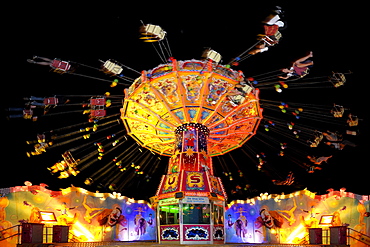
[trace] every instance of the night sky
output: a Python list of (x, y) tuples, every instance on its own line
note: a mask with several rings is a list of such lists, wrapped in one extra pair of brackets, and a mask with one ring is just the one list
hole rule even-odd
[[(214, 6), (206, 3), (190, 5), (185, 2), (174, 5), (169, 1), (165, 6), (147, 5), (136, 6), (122, 3), (84, 7), (76, 7), (69, 5), (25, 5), (20, 9), (14, 6), (9, 13), (4, 37), (6, 57), (3, 61), (2, 100), (2, 122), (4, 136), (2, 147), (2, 177), (0, 187), (21, 186), (26, 179), (34, 184), (45, 183), (53, 190), (71, 185), (82, 186), (88, 174), (61, 181), (45, 169), (60, 159), (60, 154), (70, 147), (57, 148), (40, 156), (28, 158), (25, 153), (33, 148), (25, 144), (26, 140), (35, 139), (37, 133), (60, 126), (76, 123), (82, 119), (61, 115), (45, 117), (36, 122), (21, 119), (7, 120), (5, 109), (9, 107), (23, 107), (24, 97), (35, 96), (101, 94), (111, 90), (112, 94), (122, 94), (123, 86), (111, 89), (108, 84), (95, 80), (66, 74), (62, 75), (50, 72), (48, 68), (27, 63), (27, 59), (35, 55), (68, 60), (99, 67), (99, 60), (114, 59), (138, 71), (150, 69), (162, 63), (151, 44), (140, 41), (138, 30), (142, 22), (160, 25), (167, 33), (173, 56), (178, 60), (199, 59), (204, 49), (210, 47), (223, 55), (223, 64), (238, 55), (255, 43), (260, 24), (273, 5), (243, 4), (228, 5), (226, 1), (222, 5)], [(325, 193), (328, 188), (339, 189), (343, 187), (357, 194), (369, 194), (369, 180), (368, 152), (369, 148), (368, 113), (366, 85), (368, 78), (366, 71), (361, 68), (366, 61), (366, 37), (361, 37), (365, 28), (361, 7), (346, 3), (333, 6), (306, 4), (281, 5), (284, 9), (287, 28), (281, 32), (283, 36), (281, 42), (267, 52), (250, 57), (234, 69), (243, 71), (246, 77), (290, 66), (292, 61), (313, 51), (314, 66), (305, 80), (310, 82), (309, 78), (330, 76), (332, 71), (353, 73), (347, 76), (347, 83), (341, 88), (327, 87), (318, 88), (286, 89), (279, 95), (272, 89), (261, 90), (260, 98), (278, 101), (293, 102), (329, 107), (334, 103), (343, 105), (360, 118), (359, 133), (353, 140), (358, 147), (347, 147), (341, 151), (331, 150), (334, 155), (327, 164), (322, 165), (322, 170), (309, 175), (303, 167), (291, 165), (292, 160), (274, 160), (266, 171), (257, 171), (255, 156), (249, 162), (239, 149), (223, 157), (235, 173), (234, 161), (243, 167), (243, 177), (231, 182), (224, 176), (216, 158), (214, 160), (217, 176), (222, 177), (231, 199), (243, 199), (264, 193), (286, 193), (305, 188), (318, 193)], [(122, 194), (139, 199), (146, 199), (154, 194), (161, 176), (165, 171), (167, 165), (165, 157), (149, 183), (132, 183), (123, 190)], [(289, 170), (293, 170), (297, 181), (291, 186), (276, 186), (271, 183), (271, 179), (282, 179)], [(311, 129), (328, 127), (332, 130), (345, 131), (346, 125), (331, 125), (327, 122), (307, 122), (303, 119), (301, 124), (309, 124)], [(254, 136), (249, 144), (263, 152), (268, 152), (268, 144), (259, 142)], [(243, 186), (250, 184), (249, 190), (231, 194), (237, 184)], [(87, 75), (105, 77), (95, 71), (83, 70)], [(324, 155), (330, 152), (326, 148), (320, 148)], [(130, 71), (126, 75), (135, 78), (135, 74)], [(277, 113), (276, 117), (284, 119), (284, 115)], [(306, 149), (297, 151), (304, 153)], [(92, 187), (86, 189), (97, 190)]]

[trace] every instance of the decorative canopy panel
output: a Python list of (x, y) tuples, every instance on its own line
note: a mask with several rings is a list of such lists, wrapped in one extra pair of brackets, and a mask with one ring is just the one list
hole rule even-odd
[(259, 106), (258, 95), (259, 91), (245, 81), (241, 71), (237, 72), (226, 66), (218, 65), (209, 60), (202, 61), (198, 60), (178, 61), (171, 59), (171, 63), (161, 65), (150, 71), (143, 71), (141, 76), (125, 91), (124, 105), (121, 111), (121, 117), (129, 134), (142, 146), (162, 155), (171, 156), (175, 150), (175, 132), (177, 127), (189, 123), (199, 123), (207, 127), (209, 131), (208, 146), (208, 152), (210, 156), (221, 155), (241, 146), (254, 135), (262, 117), (262, 111)]

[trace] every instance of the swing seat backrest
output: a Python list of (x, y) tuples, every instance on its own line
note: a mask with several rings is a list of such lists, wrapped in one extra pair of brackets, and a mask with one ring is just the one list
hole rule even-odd
[(71, 66), (68, 61), (62, 61), (58, 59), (54, 59), (52, 62), (51, 67), (55, 69), (57, 71), (61, 71), (65, 72), (69, 70)]
[(57, 105), (58, 101), (59, 100), (55, 97), (51, 97), (49, 98), (45, 98), (44, 100), (44, 104), (47, 105)]
[(106, 99), (104, 98), (94, 98), (90, 99), (90, 105), (93, 106), (104, 106), (106, 103)]
[(102, 66), (102, 68), (103, 72), (112, 75), (116, 75), (120, 74), (123, 70), (123, 68), (119, 65), (109, 60), (107, 60)]
[(275, 36), (275, 35), (278, 31), (279, 30), (279, 26), (275, 25), (264, 25), (264, 29), (266, 37), (267, 36)]
[(91, 117), (102, 117), (106, 116), (106, 110), (91, 110), (91, 114), (90, 112)]

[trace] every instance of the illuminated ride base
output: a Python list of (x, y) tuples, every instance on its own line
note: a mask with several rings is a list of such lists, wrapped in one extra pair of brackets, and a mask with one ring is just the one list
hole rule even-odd
[(150, 71), (143, 71), (141, 76), (125, 92), (124, 106), (121, 110), (121, 117), (129, 134), (142, 146), (161, 155), (170, 156), (167, 174), (163, 176), (156, 194), (152, 199), (157, 207), (157, 220), (159, 241), (186, 244), (208, 244), (224, 242), (224, 212), (226, 195), (220, 178), (214, 176), (211, 157), (224, 154), (241, 146), (254, 135), (262, 117), (262, 112), (259, 106), (258, 97), (258, 91), (245, 81), (242, 72), (237, 72), (225, 66), (219, 65), (209, 60), (199, 60), (177, 61), (171, 58), (170, 63), (159, 66)]

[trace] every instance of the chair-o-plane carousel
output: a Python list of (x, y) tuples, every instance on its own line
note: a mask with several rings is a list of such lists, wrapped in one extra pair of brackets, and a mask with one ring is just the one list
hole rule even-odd
[[(279, 29), (285, 25), (279, 16), (282, 9), (278, 8), (263, 22), (264, 33), (258, 35), (257, 42), (226, 65), (221, 65), (221, 55), (212, 49), (206, 49), (200, 60), (190, 60), (178, 61), (172, 55), (166, 39), (166, 32), (159, 26), (148, 24), (141, 27), (141, 39), (145, 42), (156, 42), (160, 49), (156, 50), (163, 63), (151, 70), (139, 72), (114, 60), (101, 61), (101, 67), (97, 68), (79, 63), (35, 56), (27, 62), (50, 66), (54, 72), (73, 74), (90, 78), (94, 77), (75, 72), (76, 67), (84, 67), (100, 70), (112, 77), (116, 77), (114, 81), (95, 78), (101, 81), (108, 81), (112, 88), (118, 84), (125, 85), (123, 107), (121, 95), (111, 97), (109, 92), (101, 96), (91, 96), (89, 103), (82, 103), (88, 107), (82, 112), (89, 115), (89, 121), (94, 127), (81, 128), (82, 137), (86, 139), (97, 130), (108, 130), (113, 122), (118, 125), (119, 131), (125, 132), (120, 125), (121, 121), (108, 120), (106, 108), (112, 104), (111, 99), (118, 99), (117, 105), (121, 110), (110, 116), (120, 116), (127, 132), (136, 142), (84, 181), (86, 185), (96, 184), (104, 186), (108, 184), (111, 191), (122, 189), (127, 184), (123, 182), (119, 189), (114, 186), (116, 182), (130, 179), (114, 175), (114, 179), (100, 181), (102, 170), (107, 177), (114, 173), (107, 167), (114, 162), (123, 173), (128, 166), (135, 167), (135, 173), (142, 174), (140, 165), (135, 166), (133, 159), (126, 159), (139, 144), (153, 153), (170, 157), (167, 174), (162, 176), (157, 192), (150, 200), (156, 209), (158, 239), (161, 243), (200, 244), (224, 243), (227, 239), (224, 230), (225, 203), (227, 198), (221, 179), (215, 176), (211, 157), (225, 154), (243, 145), (255, 134), (262, 119), (262, 111), (259, 100), (259, 90), (252, 86), (258, 82), (251, 78), (245, 79), (243, 72), (231, 69), (229, 65), (235, 65), (253, 55), (266, 51), (277, 44), (281, 37)], [(48, 168), (52, 174), (61, 172), (59, 178), (66, 178), (88, 168), (93, 162), (90, 160), (98, 154), (99, 161), (104, 154), (104, 148), (112, 144), (111, 152), (125, 141), (116, 144), (124, 137), (127, 141), (126, 134), (114, 140), (103, 144), (99, 141), (93, 141), (73, 150), (78, 150), (85, 154), (83, 147), (93, 143), (99, 149), (94, 152), (89, 152), (80, 159), (74, 158), (69, 150), (63, 153), (63, 160)], [(262, 74), (270, 74), (267, 78), (276, 77), (275, 71), (287, 73), (285, 81), (273, 82), (265, 82), (264, 86), (273, 86), (278, 93), (289, 86), (285, 82), (293, 82), (307, 75), (313, 62), (308, 59), (312, 57), (312, 52), (307, 56), (297, 60), (294, 66), (286, 72), (278, 70)], [(38, 116), (33, 116), (38, 107), (44, 110), (44, 114), (51, 108), (64, 105), (68, 101), (59, 96), (48, 98), (31, 97), (22, 114), (8, 116), (36, 120)], [(41, 154), (52, 145), (54, 140), (64, 138), (67, 134), (57, 136), (56, 130), (38, 135), (34, 152), (28, 152), (28, 156)], [(326, 81), (336, 87), (342, 86), (346, 81), (344, 73), (334, 73)], [(312, 130), (315, 140), (306, 139), (310, 147), (316, 147), (322, 141), (323, 135), (320, 131)], [(343, 118), (344, 106), (335, 105), (331, 112), (335, 118)], [(133, 71), (140, 76), (137, 80), (122, 75), (123, 68)], [(349, 126), (357, 126), (358, 118), (350, 114), (347, 122)], [(291, 171), (286, 181), (278, 185), (289, 185), (295, 180)], [(311, 173), (320, 167), (310, 165), (302, 165)], [(278, 107), (284, 114), (288, 104), (281, 102)], [(302, 108), (298, 108), (291, 113), (298, 119)], [(135, 160), (140, 160), (140, 164), (150, 165), (138, 155)], [(267, 132), (269, 125), (274, 126), (273, 121), (268, 121), (264, 128)], [(242, 220), (246, 220), (241, 207), (238, 212)], [(53, 146), (61, 146), (72, 141), (64, 141)], [(294, 122), (287, 125), (290, 132), (293, 128)], [(58, 129), (61, 133), (72, 126)], [(286, 149), (286, 143), (280, 143), (282, 149)], [(298, 132), (294, 129), (293, 133), (298, 139)], [(356, 131), (350, 131), (349, 135), (356, 135)], [(100, 124), (95, 124), (100, 120), (106, 121)], [(115, 135), (108, 135), (107, 141)], [(145, 177), (147, 181), (151, 179), (149, 175)], [(263, 163), (260, 159), (259, 170)], [(98, 135), (95, 140), (101, 140)], [(121, 162), (127, 163), (124, 167)]]
[(121, 116), (128, 133), (132, 137), (142, 146), (161, 155), (170, 156), (167, 174), (163, 176), (156, 194), (152, 200), (158, 208), (157, 214), (159, 237), (160, 242), (168, 241), (189, 244), (201, 241), (206, 244), (211, 243), (223, 242), (224, 236), (223, 218), (226, 195), (220, 178), (214, 176), (211, 157), (224, 154), (241, 146), (254, 135), (262, 117), (262, 111), (259, 106), (258, 91), (249, 82), (244, 80), (243, 73), (232, 69), (227, 65), (219, 65), (220, 55), (212, 50), (206, 50), (203, 60), (196, 60), (178, 61), (173, 58), (169, 58), (169, 63), (161, 65), (149, 71), (143, 71), (140, 77), (126, 90)]

